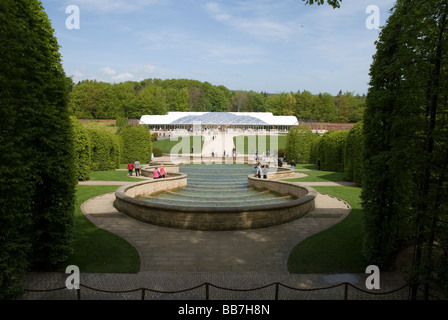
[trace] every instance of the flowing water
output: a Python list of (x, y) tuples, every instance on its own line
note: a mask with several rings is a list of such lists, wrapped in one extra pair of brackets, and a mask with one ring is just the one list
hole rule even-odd
[(255, 174), (254, 166), (243, 164), (193, 164), (179, 166), (179, 172), (187, 175), (187, 186), (183, 188), (167, 191), (163, 191), (140, 199), (151, 202), (192, 207), (196, 206), (207, 207), (225, 207), (248, 206), (273, 204), (292, 200), (293, 198), (289, 196), (282, 196), (266, 190), (257, 190), (253, 188), (248, 188), (247, 177), (250, 174)]

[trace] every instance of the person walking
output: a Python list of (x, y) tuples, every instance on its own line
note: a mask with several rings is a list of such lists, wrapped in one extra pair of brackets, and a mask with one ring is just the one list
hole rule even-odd
[(140, 167), (141, 164), (140, 163), (137, 159), (134, 163), (135, 175), (137, 176), (141, 176)]
[(131, 161), (129, 161), (127, 167), (127, 168), (129, 172), (129, 176), (132, 176), (134, 165)]

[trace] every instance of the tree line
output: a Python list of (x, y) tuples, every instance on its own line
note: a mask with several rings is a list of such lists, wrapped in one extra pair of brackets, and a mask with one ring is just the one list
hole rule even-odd
[(307, 120), (321, 122), (350, 122), (354, 123), (360, 121), (365, 107), (365, 95), (356, 95), (351, 92), (340, 92), (335, 96), (328, 93), (313, 94), (308, 91), (286, 92), (271, 94), (264, 92), (244, 91), (240, 90), (234, 91), (229, 89), (222, 85), (215, 86), (210, 83), (187, 79), (146, 79), (140, 82), (130, 81), (114, 84), (92, 80), (85, 80), (74, 84), (69, 77), (69, 109), (70, 113), (80, 119), (116, 119), (120, 118), (139, 119), (142, 115), (165, 114), (170, 111), (231, 112), (271, 112), (275, 115), (284, 115), (295, 116), (300, 120)]

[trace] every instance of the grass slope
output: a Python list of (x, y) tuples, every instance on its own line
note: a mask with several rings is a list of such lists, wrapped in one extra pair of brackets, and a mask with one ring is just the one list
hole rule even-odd
[(64, 265), (60, 267), (60, 271), (65, 272), (66, 265), (74, 265), (78, 266), (81, 272), (102, 273), (134, 273), (138, 272), (140, 263), (138, 254), (135, 248), (122, 238), (114, 234), (100, 228), (91, 223), (83, 214), (80, 207), (82, 203), (91, 198), (99, 195), (115, 191), (120, 186), (76, 186), (76, 205), (74, 221), (74, 231), (73, 235), (74, 243), (74, 251)]
[(291, 252), (288, 262), (288, 270), (292, 273), (300, 273), (304, 274), (311, 273), (360, 273), (365, 272), (365, 267), (362, 257), (362, 225), (363, 213), (360, 196), (361, 192), (361, 188), (353, 187), (313, 187), (319, 192), (331, 195), (344, 200), (349, 203), (352, 209), (348, 217), (339, 223), (328, 229), (312, 236), (299, 243)]

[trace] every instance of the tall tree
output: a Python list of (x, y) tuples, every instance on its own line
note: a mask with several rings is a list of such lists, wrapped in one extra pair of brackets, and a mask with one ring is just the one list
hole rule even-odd
[(2, 114), (0, 123), (0, 298), (8, 298), (17, 293), (17, 283), (29, 266), (42, 267), (54, 265), (66, 259), (71, 250), (71, 233), (73, 220), (75, 179), (73, 164), (73, 154), (72, 131), (67, 106), (67, 85), (66, 76), (62, 68), (59, 47), (49, 20), (40, 2), (36, 0), (2, 0), (0, 4), (0, 103)]
[[(417, 1), (413, 0), (399, 0), (394, 7), (393, 12), (381, 32), (370, 73), (371, 77), (369, 92), (367, 96), (364, 123), (365, 147), (365, 178), (362, 197), (366, 216), (366, 256), (369, 262), (383, 264), (392, 257), (400, 242), (410, 237), (415, 241), (412, 274), (413, 288), (411, 297), (416, 298), (417, 285), (422, 282), (427, 284), (435, 280), (433, 276), (437, 266), (446, 263), (446, 247), (447, 242), (446, 234), (448, 211), (447, 187), (448, 183), (447, 169), (448, 153), (447, 128), (448, 118), (448, 69), (447, 62), (448, 25), (447, 21), (448, 5), (446, 0)], [(413, 234), (406, 233), (405, 230), (414, 230)]]

